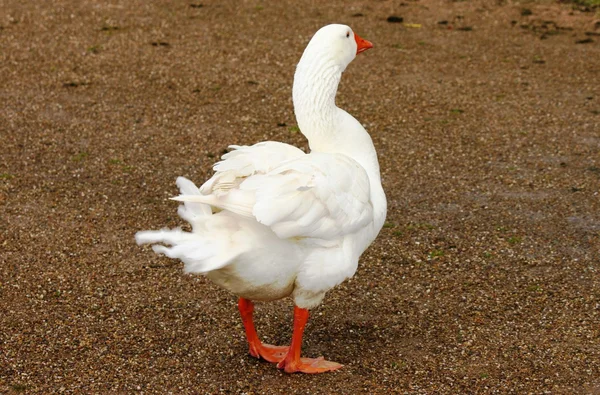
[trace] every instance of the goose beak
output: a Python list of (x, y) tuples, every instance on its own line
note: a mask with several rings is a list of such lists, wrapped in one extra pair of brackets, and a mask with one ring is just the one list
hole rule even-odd
[(356, 43), (357, 43), (357, 50), (356, 54), (358, 54), (367, 50), (373, 47), (373, 44), (369, 41), (362, 38), (355, 33), (354, 35)]

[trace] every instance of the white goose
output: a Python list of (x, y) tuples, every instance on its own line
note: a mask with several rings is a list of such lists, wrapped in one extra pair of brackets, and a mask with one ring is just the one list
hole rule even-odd
[[(176, 180), (182, 194), (174, 199), (185, 203), (178, 210), (179, 215), (192, 225), (192, 233), (178, 229), (140, 232), (136, 234), (137, 243), (163, 243), (171, 246), (153, 245), (154, 251), (184, 261), (186, 272), (203, 273), (215, 283), (240, 297), (238, 305), (245, 328), (251, 355), (272, 362), (287, 372), (318, 373), (338, 369), (343, 365), (320, 359), (300, 358), (302, 337), (310, 309), (320, 304), (326, 292), (354, 274), (357, 268), (359, 257), (376, 237), (382, 227), (386, 215), (387, 203), (381, 183), (377, 155), (370, 136), (357, 120), (335, 104), (335, 97), (342, 73), (357, 54), (371, 48), (372, 44), (356, 35), (348, 26), (335, 24), (322, 27), (310, 41), (296, 69), (293, 88), (293, 102), (299, 128), (309, 141), (311, 151), (308, 155), (295, 147), (277, 142), (263, 142), (250, 146), (231, 146), (233, 151), (224, 155), (214, 167), (216, 173), (199, 189), (190, 181), (182, 177)], [(279, 347), (261, 343), (252, 321), (253, 301), (271, 301), (292, 295), (295, 304), (293, 335), (290, 347)]]

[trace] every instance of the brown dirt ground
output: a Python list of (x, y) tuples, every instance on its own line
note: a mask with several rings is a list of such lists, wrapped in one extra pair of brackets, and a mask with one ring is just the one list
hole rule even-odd
[[(549, 1), (346, 0), (329, 2), (291, 1), (151, 1), (139, 0), (26, 2), (3, 0), (0, 12), (0, 230), (0, 393), (284, 393), (600, 393), (600, 16), (598, 12)], [(305, 335), (304, 355), (326, 357), (346, 365), (338, 372), (316, 376), (283, 374), (270, 364), (249, 357), (234, 297), (197, 276), (183, 275), (180, 264), (136, 246), (132, 236), (138, 230), (180, 225), (175, 204), (166, 198), (177, 193), (174, 181), (179, 174), (201, 183), (228, 144), (250, 144), (267, 139), (307, 146), (295, 126), (291, 100), (293, 70), (307, 41), (320, 26), (333, 22), (347, 23), (376, 47), (357, 58), (344, 75), (337, 102), (365, 124), (378, 148), (389, 205), (388, 223), (363, 259), (355, 277), (329, 293), (323, 305), (314, 311)], [(271, 343), (286, 344), (291, 334), (291, 302), (287, 300), (257, 306), (258, 332)], [(391, 15), (404, 17), (404, 24), (385, 21)]]

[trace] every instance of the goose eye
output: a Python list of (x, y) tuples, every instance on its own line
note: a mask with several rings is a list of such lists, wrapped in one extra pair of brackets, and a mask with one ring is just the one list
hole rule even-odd
[(346, 35), (347, 38), (349, 38), (350, 34), (350, 32), (347, 32)]

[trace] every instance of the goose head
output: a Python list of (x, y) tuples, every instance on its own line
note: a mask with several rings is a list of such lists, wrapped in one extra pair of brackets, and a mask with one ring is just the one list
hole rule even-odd
[(368, 49), (374, 47), (372, 43), (362, 38), (352, 31), (349, 26), (338, 24), (331, 24), (323, 27), (315, 33), (305, 50), (299, 64), (303, 64), (303, 60), (307, 62), (317, 60), (323, 63), (333, 64), (339, 67), (339, 71), (343, 72), (356, 56), (358, 54)]
[(346, 68), (359, 53), (373, 47), (373, 44), (354, 33), (349, 26), (337, 24), (331, 24), (323, 27), (317, 31), (308, 44), (296, 68), (292, 92), (295, 115), (301, 132), (308, 138), (310, 149), (324, 151), (338, 143), (340, 131), (346, 129), (349, 123), (353, 124), (360, 134), (366, 133), (360, 124), (348, 114), (335, 105), (335, 99), (338, 87), (342, 74)]

